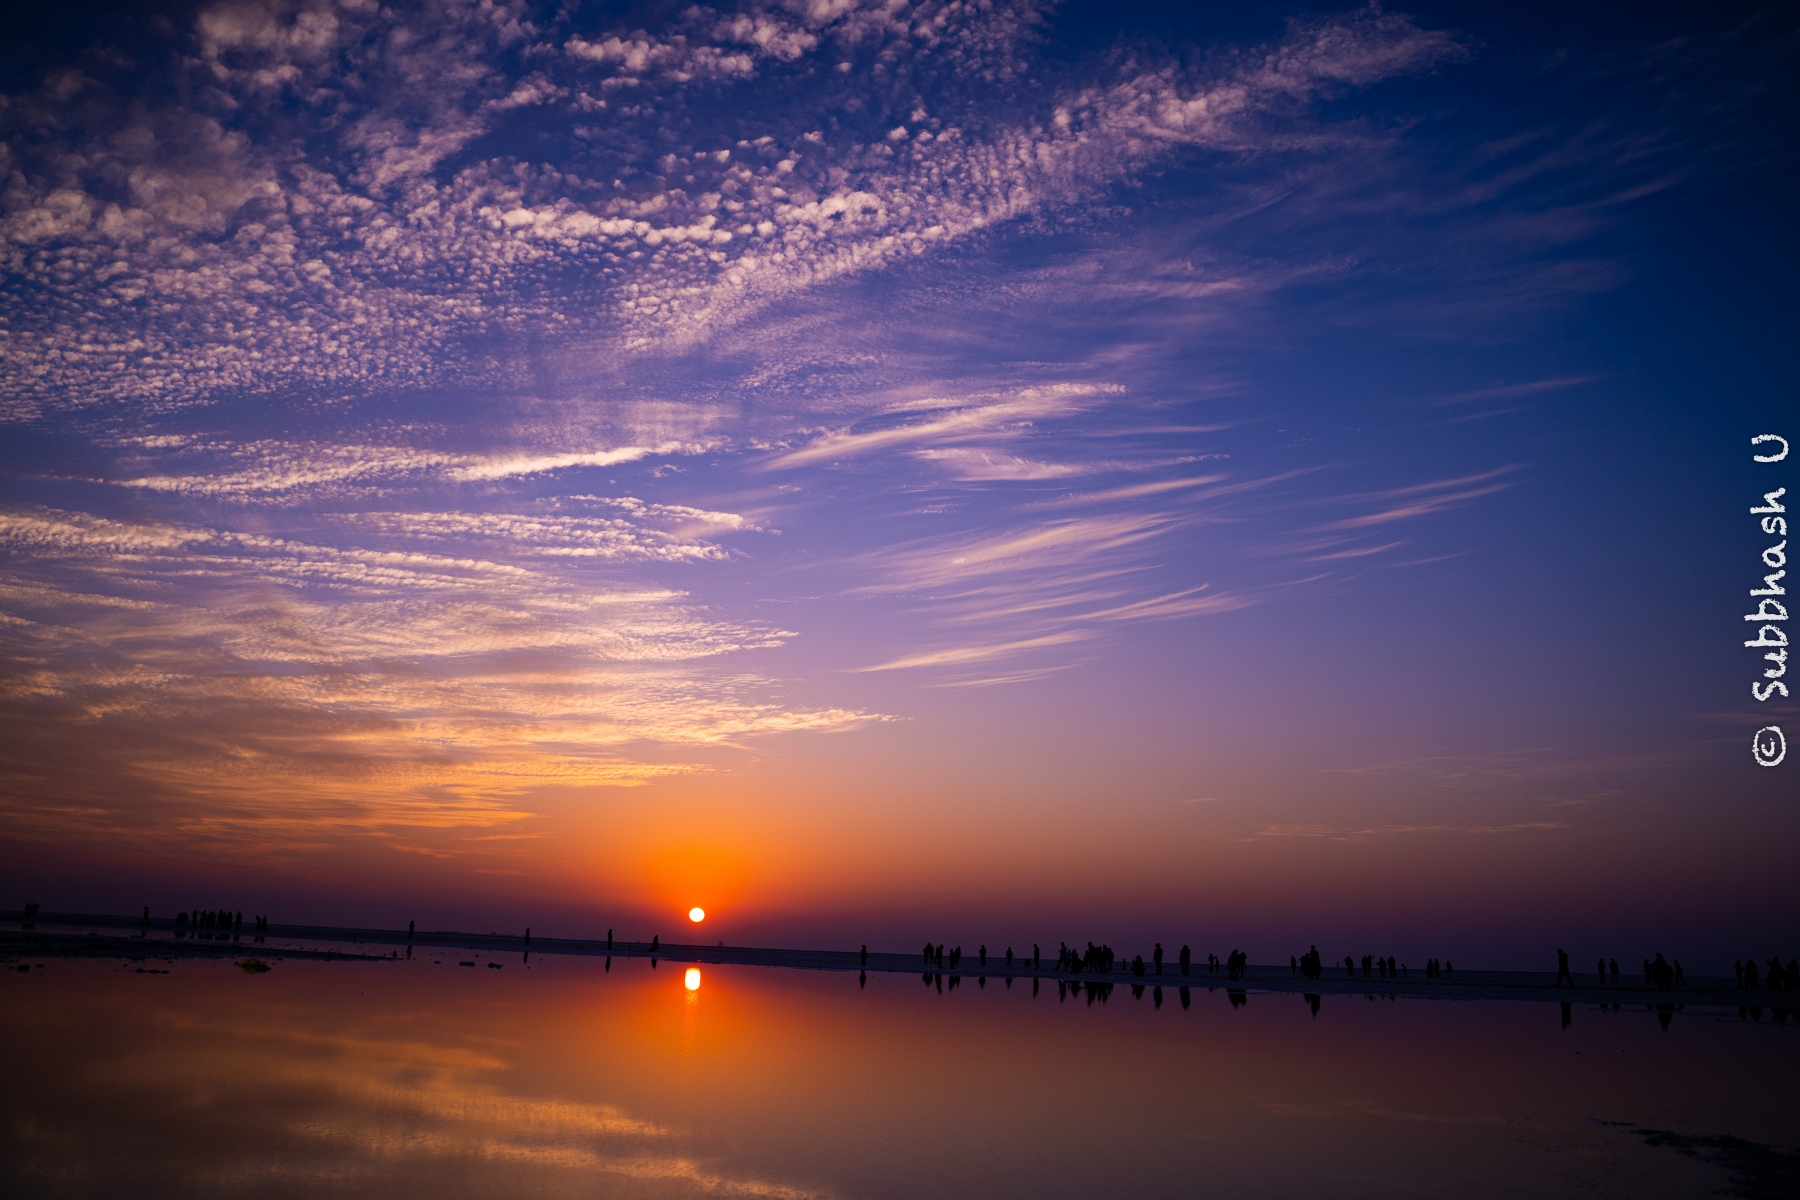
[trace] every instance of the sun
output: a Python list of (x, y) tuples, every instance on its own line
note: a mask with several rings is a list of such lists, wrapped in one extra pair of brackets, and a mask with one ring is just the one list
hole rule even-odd
[(697, 906), (690, 909), (688, 913), (688, 917), (690, 921), (696, 924), (702, 922), (705, 918), (705, 911), (700, 907)]

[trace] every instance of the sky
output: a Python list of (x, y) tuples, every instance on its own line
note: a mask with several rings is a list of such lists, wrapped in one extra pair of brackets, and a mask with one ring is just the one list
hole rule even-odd
[(0, 64), (0, 894), (65, 912), (230, 907), (290, 920), (813, 945), (1162, 940), (1274, 959), (1307, 947), (1535, 967), (1559, 944), (1578, 956), (1674, 953), (1714, 967), (1792, 936), (1800, 756), (1759, 768), (1752, 732), (1800, 725), (1800, 706), (1749, 694), (1764, 665), (1742, 644), (1772, 536), (1747, 511), (1777, 486), (1800, 496), (1800, 458), (1754, 463), (1753, 435), (1800, 437), (1793, 346), (1799, 21), (1783, 5), (1295, 6), (807, 0), (714, 6), (269, 0), (21, 12)]

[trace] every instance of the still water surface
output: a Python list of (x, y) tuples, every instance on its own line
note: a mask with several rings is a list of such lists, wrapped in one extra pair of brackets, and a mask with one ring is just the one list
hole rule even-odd
[(169, 974), (139, 974), (131, 963), (59, 961), (0, 979), (9, 1050), (0, 1182), (7, 1196), (759, 1197), (1236, 1196), (1627, 1196), (1779, 1194), (1795, 1141), (1800, 1022), (1749, 1021), (1735, 1011), (1679, 1012), (1664, 1031), (1653, 1013), (1576, 1005), (1565, 1030), (1557, 1004), (1324, 998), (1316, 1015), (1301, 996), (1251, 993), (1236, 1006), (1223, 988), (1136, 998), (1121, 986), (1101, 1005), (995, 979), (942, 993), (917, 977), (706, 967), (543, 957), (466, 968), (453, 952), (397, 963), (279, 961), (262, 976), (219, 962), (152, 963)]

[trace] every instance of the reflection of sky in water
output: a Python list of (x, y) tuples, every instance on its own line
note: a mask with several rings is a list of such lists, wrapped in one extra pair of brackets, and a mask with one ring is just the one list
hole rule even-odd
[(1194, 1194), (1195, 1188), (1271, 1196), (1326, 1184), (1334, 1194), (1706, 1194), (1726, 1184), (1725, 1171), (1643, 1141), (1633, 1127), (1779, 1143), (1792, 1137), (1783, 1102), (1798, 1057), (1794, 1028), (1681, 1013), (1664, 1034), (1651, 1013), (1578, 1007), (1566, 1032), (1554, 1005), (1375, 1001), (1327, 996), (1315, 1018), (1300, 997), (1254, 994), (1234, 1008), (1223, 989), (1137, 1000), (1122, 986), (1101, 1006), (994, 980), (941, 994), (911, 976), (815, 974), (710, 966), (702, 986), (679, 966), (505, 959), (504, 970), (462, 969), (445, 964), (281, 964), (268, 976), (248, 977), (226, 964), (176, 963), (168, 976), (122, 975), (113, 963), (62, 963), (0, 981), (0, 1009), (13, 1048), (1, 1171), (9, 1195), (367, 1194), (372, 1195), (824, 1196)]

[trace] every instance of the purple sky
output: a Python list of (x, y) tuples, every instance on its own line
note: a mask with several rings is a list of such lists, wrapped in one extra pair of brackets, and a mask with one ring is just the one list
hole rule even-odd
[(821, 1), (689, 7), (339, 2), (89, 8), (24, 20), (0, 94), (0, 656), (0, 895), (54, 909), (231, 906), (293, 919), (667, 932), (692, 902), (709, 908), (708, 940), (1189, 940), (1275, 958), (1306, 945), (1530, 965), (1559, 942), (1581, 957), (1669, 951), (1710, 967), (1791, 936), (1800, 757), (1759, 769), (1750, 734), (1770, 722), (1800, 733), (1794, 704), (1748, 694), (1765, 667), (1740, 642), (1771, 544), (1747, 509), (1777, 486), (1800, 496), (1800, 457), (1754, 465), (1751, 435), (1800, 436), (1792, 351), (1796, 21), (1784, 6), (1327, 9)]

